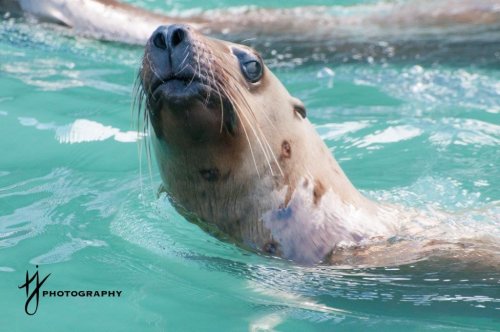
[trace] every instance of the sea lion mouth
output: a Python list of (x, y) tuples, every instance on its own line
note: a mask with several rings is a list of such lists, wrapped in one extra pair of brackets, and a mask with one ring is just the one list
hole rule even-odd
[(227, 96), (215, 89), (210, 81), (203, 77), (193, 74), (188, 74), (184, 75), (171, 75), (164, 79), (158, 80), (152, 83), (150, 92), (147, 96), (151, 110), (160, 110), (164, 106), (171, 111), (184, 110), (196, 103), (202, 104), (206, 109), (210, 109), (216, 112), (223, 109), (226, 117), (233, 117), (233, 107)]
[(153, 101), (158, 102), (162, 101), (168, 104), (177, 104), (189, 101), (193, 99), (202, 99), (207, 97), (210, 87), (205, 83), (203, 83), (202, 79), (193, 73), (191, 74), (178, 75), (174, 74), (168, 76), (162, 79), (158, 79), (153, 82), (150, 90), (151, 92), (149, 96)]
[(154, 96), (158, 90), (159, 89), (164, 85), (172, 84), (176, 84), (180, 83), (186, 85), (190, 83), (192, 81), (194, 81), (194, 77), (190, 79), (186, 77), (174, 75), (169, 76), (163, 79), (160, 79), (153, 83), (151, 87), (151, 95)]

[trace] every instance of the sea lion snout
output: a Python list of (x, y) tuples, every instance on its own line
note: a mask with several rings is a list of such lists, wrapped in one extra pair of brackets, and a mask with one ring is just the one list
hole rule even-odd
[(160, 26), (151, 36), (147, 47), (146, 56), (148, 57), (150, 69), (154, 77), (151, 91), (154, 95), (155, 90), (165, 85), (168, 89), (167, 90), (170, 101), (178, 102), (178, 97), (189, 97), (197, 93), (196, 89), (185, 89), (189, 85), (197, 86), (192, 84), (195, 81), (200, 81), (199, 72), (196, 71), (197, 63), (197, 59), (193, 59), (193, 55), (198, 54), (197, 49), (197, 44), (190, 27), (186, 25), (175, 24), (167, 26)]
[(175, 24), (167, 26), (161, 26), (152, 34), (151, 39), (153, 43), (154, 47), (160, 50), (169, 52), (173, 53), (178, 48), (186, 47), (190, 41), (190, 33), (191, 27), (186, 25), (178, 24)]
[(237, 124), (232, 103), (228, 95), (233, 89), (232, 78), (242, 76), (237, 66), (231, 73), (223, 67), (238, 62), (224, 42), (207, 38), (190, 26), (181, 24), (159, 26), (151, 36), (146, 46), (140, 74), (141, 86), (146, 98), (146, 103), (151, 116), (151, 123), (158, 137), (169, 140), (171, 144), (185, 139), (191, 142), (205, 142), (209, 140), (219, 139), (222, 133), (227, 133), (233, 136), (237, 133)]

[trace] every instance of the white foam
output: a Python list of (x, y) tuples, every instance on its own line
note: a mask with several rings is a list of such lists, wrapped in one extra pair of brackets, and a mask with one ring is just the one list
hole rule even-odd
[[(265, 297), (259, 301), (266, 305), (277, 305), (284, 308), (282, 310), (276, 311), (269, 314), (266, 314), (251, 321), (249, 327), (249, 331), (275, 331), (275, 328), (285, 320), (289, 316), (293, 315), (296, 310), (306, 311), (310, 313), (309, 318), (318, 321), (334, 320), (337, 323), (345, 319), (345, 317), (353, 313), (346, 310), (336, 308), (319, 303), (313, 299), (302, 295), (278, 289), (264, 285), (252, 280), (248, 282), (248, 288), (254, 292)], [(259, 269), (259, 273), (266, 273), (266, 269)], [(270, 275), (269, 278), (275, 278), (275, 275)], [(300, 282), (300, 279), (295, 279), (294, 282)]]
[(490, 185), (488, 181), (483, 179), (479, 179), (479, 180), (474, 181), (474, 186), (479, 187), (485, 187)]
[(276, 331), (275, 328), (277, 326), (283, 322), (283, 318), (282, 315), (276, 313), (272, 313), (272, 314), (265, 315), (254, 320), (250, 322), (249, 331), (253, 332), (262, 331)]
[(18, 119), (21, 125), (25, 126), (34, 127), (40, 130), (54, 130), (56, 138), (60, 143), (67, 143), (71, 144), (98, 141), (103, 141), (112, 138), (116, 141), (126, 143), (135, 142), (144, 137), (144, 134), (136, 131), (122, 131), (119, 129), (111, 126), (107, 126), (95, 121), (84, 119), (78, 119), (71, 123), (66, 125), (59, 126), (53, 123), (40, 123), (36, 118), (20, 117)]
[(104, 91), (107, 91), (119, 94), (130, 94), (131, 87), (107, 82), (100, 77), (106, 74), (115, 72), (117, 71), (89, 70), (77, 70), (75, 63), (57, 58), (51, 59), (36, 59), (32, 61), (19, 61), (2, 64), (0, 66), (1, 70), (14, 76), (21, 80), (27, 85), (34, 86), (44, 91), (56, 91), (69, 88), (82, 87), (88, 87)]
[(0, 266), (0, 272), (15, 272), (15, 269), (11, 268), (12, 267)]
[(422, 130), (418, 128), (408, 125), (403, 125), (399, 126), (390, 127), (382, 131), (377, 131), (373, 134), (368, 135), (363, 139), (355, 145), (361, 147), (367, 147), (374, 144), (380, 144), (393, 143), (408, 140), (419, 136), (422, 134)]
[(331, 123), (323, 125), (316, 126), (317, 131), (319, 132), (320, 136), (323, 140), (332, 140), (342, 136), (348, 133), (352, 133), (368, 127), (370, 123), (369, 121), (347, 121), (349, 122), (337, 123)]
[(70, 260), (72, 255), (77, 252), (87, 247), (97, 247), (108, 246), (104, 241), (96, 240), (85, 240), (78, 238), (71, 238), (71, 241), (57, 246), (50, 250), (46, 253), (38, 256), (30, 260), (30, 263), (35, 264), (49, 264), (58, 263)]
[(451, 144), (458, 145), (496, 146), (500, 144), (500, 139), (496, 138), (500, 136), (500, 126), (482, 121), (473, 119), (456, 119), (444, 118), (438, 123), (429, 138), (430, 142), (435, 145), (442, 148), (446, 147)]

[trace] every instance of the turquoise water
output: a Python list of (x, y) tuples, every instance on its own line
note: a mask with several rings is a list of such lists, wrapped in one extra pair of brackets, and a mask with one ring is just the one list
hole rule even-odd
[[(150, 172), (133, 119), (132, 90), (142, 52), (139, 47), (100, 42), (73, 36), (62, 29), (3, 20), (0, 25), (0, 324), (2, 331), (96, 331), (232, 331), (257, 330), (300, 331), (469, 331), (500, 330), (500, 269), (471, 270), (422, 262), (407, 266), (366, 269), (305, 268), (273, 258), (262, 257), (217, 240), (181, 218), (164, 197), (157, 199), (155, 193), (160, 181), (154, 164)], [(274, 70), (291, 92), (306, 103), (310, 118), (353, 183), (370, 197), (425, 210), (441, 209), (461, 215), (460, 221), (478, 231), (489, 229), (492, 236), (500, 239), (498, 202), (500, 198), (500, 64), (498, 51), (463, 64), (440, 57), (419, 61), (418, 56), (388, 62), (369, 58), (299, 62), (292, 59), (268, 59)], [(121, 298), (41, 298), (35, 317), (24, 313), (25, 293), (17, 287), (23, 283), (27, 269), (33, 275), (37, 264), (41, 277), (51, 273), (43, 290), (122, 290)], [(216, 8), (236, 3), (229, 1), (193, 1), (177, 3), (158, 1), (129, 1), (146, 7), (163, 9)], [(279, 1), (259, 1), (256, 5), (281, 6)], [(343, 1), (345, 6), (363, 1)]]

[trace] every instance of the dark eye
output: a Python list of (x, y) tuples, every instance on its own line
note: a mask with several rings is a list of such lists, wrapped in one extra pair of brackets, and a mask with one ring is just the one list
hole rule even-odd
[(246, 80), (252, 83), (256, 83), (262, 78), (263, 74), (263, 66), (260, 57), (253, 53), (234, 47), (232, 50), (233, 54), (237, 57), (240, 63), (241, 70)]
[(253, 83), (259, 81), (262, 76), (262, 68), (261, 64), (257, 61), (256, 60), (252, 60), (242, 64), (242, 70), (248, 80)]

